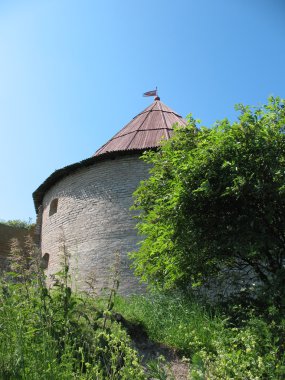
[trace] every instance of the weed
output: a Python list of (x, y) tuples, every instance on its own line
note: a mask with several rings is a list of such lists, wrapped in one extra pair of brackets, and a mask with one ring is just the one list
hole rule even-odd
[[(56, 276), (55, 286), (50, 289), (46, 288), (44, 275), (40, 266), (40, 255), (32, 241), (28, 241), (23, 249), (15, 241), (12, 248), (12, 267), (14, 271), (7, 274), (6, 278), (2, 278), (0, 284), (0, 378), (4, 380), (45, 380), (94, 379), (98, 380), (109, 379), (115, 380), (146, 379), (136, 352), (132, 349), (130, 339), (118, 323), (106, 318), (94, 299), (87, 295), (74, 293), (70, 287), (69, 264), (68, 255), (63, 245), (63, 265), (61, 270)], [(114, 291), (109, 299), (108, 308), (110, 309), (114, 296)]]
[(156, 380), (175, 380), (173, 373), (172, 373), (169, 365), (167, 365), (165, 358), (162, 356), (160, 356), (156, 359), (151, 360), (146, 364), (148, 378)]

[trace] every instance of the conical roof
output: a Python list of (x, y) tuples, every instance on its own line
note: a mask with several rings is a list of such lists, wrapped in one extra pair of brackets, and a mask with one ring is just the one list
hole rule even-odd
[(123, 128), (105, 144), (95, 152), (94, 156), (97, 156), (113, 152), (131, 151), (134, 150), (138, 151), (158, 147), (161, 140), (164, 139), (169, 139), (173, 130), (173, 124), (186, 125), (186, 121), (179, 115), (163, 103), (161, 102), (159, 97), (156, 97), (153, 103), (143, 111), (136, 116)]
[(42, 203), (44, 195), (53, 185), (66, 176), (84, 167), (88, 167), (99, 161), (103, 160), (109, 156), (113, 156), (117, 152), (121, 155), (133, 152), (137, 153), (146, 149), (158, 147), (160, 142), (163, 138), (167, 139), (171, 136), (173, 129), (173, 124), (177, 124), (182, 126), (186, 125), (186, 121), (179, 115), (160, 101), (159, 97), (156, 97), (153, 103), (143, 111), (133, 118), (133, 120), (129, 123), (105, 144), (91, 157), (84, 160), (55, 171), (41, 184), (33, 194), (36, 212)]

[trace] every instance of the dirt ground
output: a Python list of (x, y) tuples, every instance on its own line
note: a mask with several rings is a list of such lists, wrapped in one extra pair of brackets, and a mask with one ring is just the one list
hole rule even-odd
[[(134, 343), (135, 347), (139, 353), (147, 373), (149, 373), (149, 367), (148, 362), (157, 363), (162, 367), (165, 374), (167, 373), (167, 379), (172, 380), (188, 380), (189, 366), (187, 359), (179, 357), (175, 351), (169, 348), (150, 341), (151, 340), (145, 339), (140, 340), (142, 341), (135, 341)], [(157, 377), (151, 376), (151, 370), (149, 380), (157, 379)], [(160, 359), (161, 357), (165, 358), (165, 362)]]
[[(143, 326), (130, 323), (130, 322), (124, 319), (121, 314), (115, 314), (114, 316), (117, 321), (121, 323), (124, 328), (126, 329), (132, 340), (134, 348), (137, 350), (140, 357), (146, 373), (149, 375), (148, 380), (159, 380), (163, 379), (172, 380), (191, 380), (189, 376), (189, 360), (178, 355), (178, 353), (173, 349), (162, 344), (151, 341), (148, 337), (143, 327)], [(159, 372), (160, 376), (157, 376)]]

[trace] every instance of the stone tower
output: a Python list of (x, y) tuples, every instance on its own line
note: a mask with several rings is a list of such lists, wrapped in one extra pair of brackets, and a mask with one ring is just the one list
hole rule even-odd
[(148, 165), (138, 158), (144, 150), (157, 148), (162, 138), (168, 139), (171, 135), (173, 124), (183, 125), (187, 124), (181, 117), (165, 105), (156, 97), (153, 103), (133, 119), (90, 158), (55, 171), (39, 187), (33, 194), (34, 201), (38, 217), (39, 241), (43, 258), (46, 264), (46, 270), (48, 277), (60, 270), (62, 259), (60, 252), (61, 241), (63, 240), (70, 259), (70, 265), (74, 286), (81, 290), (87, 290), (91, 281), (99, 291), (110, 285), (111, 271), (116, 253), (120, 253), (120, 282), (119, 293), (126, 295), (140, 291), (140, 285), (129, 267), (128, 252), (134, 250), (139, 240), (135, 228), (136, 222), (130, 209), (133, 201), (132, 196), (140, 181), (148, 177)]

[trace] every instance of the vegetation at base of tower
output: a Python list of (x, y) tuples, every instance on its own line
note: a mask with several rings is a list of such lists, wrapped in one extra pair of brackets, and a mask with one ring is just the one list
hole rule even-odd
[(146, 332), (150, 339), (171, 347), (184, 356), (184, 361), (189, 363), (190, 378), (194, 380), (214, 379), (233, 380), (280, 380), (285, 378), (285, 317), (280, 315), (277, 309), (270, 308), (261, 313), (253, 308), (245, 309), (243, 305), (232, 305), (226, 309), (206, 305), (199, 300), (181, 294), (181, 292), (167, 293), (156, 292), (143, 296), (135, 296), (128, 298), (117, 297), (114, 309), (119, 312), (129, 321), (140, 326)]
[(214, 283), (224, 283), (224, 287), (234, 287), (238, 293), (247, 294), (248, 299), (260, 301), (261, 308), (265, 304), (277, 307), (284, 312), (285, 308), (285, 147), (285, 100), (271, 97), (265, 105), (256, 108), (240, 105), (236, 107), (240, 113), (237, 121), (232, 123), (227, 119), (220, 121), (211, 129), (205, 127), (197, 128), (198, 123), (190, 116), (187, 128), (177, 128), (172, 139), (165, 141), (158, 152), (147, 152), (144, 156), (144, 160), (152, 165), (150, 178), (142, 182), (135, 194), (135, 209), (140, 210), (138, 230), (145, 237), (138, 251), (132, 253), (136, 275), (160, 288), (168, 289), (177, 287), (184, 290)]
[(146, 379), (135, 350), (131, 347), (130, 339), (120, 324), (110, 318), (111, 299), (107, 308), (103, 309), (97, 307), (95, 299), (87, 295), (73, 293), (68, 285), (69, 281), (68, 261), (65, 255), (62, 270), (56, 277), (56, 285), (50, 290), (45, 285), (45, 278), (41, 269), (40, 257), (30, 238), (28, 238), (26, 246), (22, 249), (16, 241), (12, 244), (11, 267), (12, 271), (0, 279), (0, 378), (4, 380), (26, 379), (31, 380), (94, 379), (98, 380), (109, 379), (117, 380)]
[(184, 362), (189, 363), (189, 372), (194, 380), (215, 379), (282, 380), (285, 375), (284, 339), (285, 335), (285, 319), (276, 308), (268, 308), (262, 313), (252, 308), (245, 309), (242, 305), (231, 305), (222, 309), (204, 304), (194, 298), (177, 293), (151, 293), (145, 296), (137, 296), (123, 298), (116, 295), (118, 280), (115, 274), (113, 287), (106, 301), (87, 294), (76, 294), (69, 287), (69, 258), (63, 246), (62, 271), (56, 275), (54, 288), (46, 288), (40, 257), (29, 236), (23, 249), (16, 241), (12, 244), (11, 271), (0, 282), (0, 378), (4, 380), (26, 379), (31, 380), (93, 379), (98, 380), (148, 379), (169, 380), (173, 378), (167, 369), (166, 360), (160, 358), (145, 364), (144, 369), (140, 363), (140, 359), (133, 347), (128, 333), (136, 326), (136, 335), (146, 333), (145, 341), (151, 340), (164, 344), (184, 356)]

